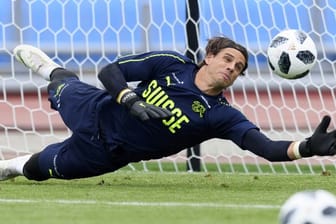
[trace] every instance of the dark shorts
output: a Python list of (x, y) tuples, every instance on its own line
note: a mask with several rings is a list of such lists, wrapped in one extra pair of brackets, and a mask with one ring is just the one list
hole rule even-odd
[(127, 165), (127, 162), (119, 160), (121, 152), (118, 148), (111, 149), (105, 145), (100, 133), (99, 126), (98, 108), (100, 104), (106, 100), (112, 100), (106, 92), (88, 84), (82, 82), (73, 77), (60, 82), (57, 89), (53, 89), (49, 90), (49, 99), (52, 108), (56, 109), (59, 113), (67, 127), (74, 133), (67, 139), (60, 143), (52, 144), (48, 146), (40, 153), (39, 164), (41, 171), (48, 177), (67, 179), (81, 178), (95, 176), (113, 171), (123, 166)]

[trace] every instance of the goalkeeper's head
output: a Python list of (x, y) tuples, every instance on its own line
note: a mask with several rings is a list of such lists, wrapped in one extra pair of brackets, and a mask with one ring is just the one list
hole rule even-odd
[[(247, 49), (243, 46), (237, 43), (231, 39), (226, 37), (219, 36), (209, 39), (207, 45), (205, 49), (206, 53), (206, 55), (216, 55), (222, 50), (226, 48), (233, 48), (241, 52), (243, 55), (245, 59), (245, 66), (243, 69), (241, 74), (244, 75), (244, 71), (247, 69), (248, 65), (248, 54)], [(203, 60), (199, 65), (199, 67), (201, 67), (206, 64), (205, 60)]]

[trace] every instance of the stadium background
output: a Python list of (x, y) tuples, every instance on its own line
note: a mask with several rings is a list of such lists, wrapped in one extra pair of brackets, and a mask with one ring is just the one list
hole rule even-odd
[[(45, 144), (63, 139), (69, 133), (56, 113), (50, 110), (45, 94), (46, 82), (33, 74), (13, 59), (12, 50), (17, 44), (24, 43), (40, 47), (57, 62), (67, 68), (77, 72), (81, 79), (94, 85), (101, 86), (95, 76), (99, 69), (119, 56), (153, 50), (169, 49), (187, 53), (186, 14), (188, 9), (186, 1), (171, 0), (167, 1), (143, 0), (99, 1), (45, 1), (3, 0), (0, 12), (0, 83), (1, 87), (0, 110), (0, 130), (3, 134), (0, 141), (1, 157), (11, 154), (40, 150)], [(335, 69), (334, 62), (335, 58), (336, 10), (336, 1), (288, 0), (273, 1), (269, 0), (236, 0), (215, 1), (199, 0), (200, 17), (198, 21), (193, 21), (199, 27), (197, 38), (200, 47), (195, 53), (195, 57), (201, 57), (208, 38), (217, 35), (224, 35), (230, 37), (247, 47), (250, 53), (249, 68), (247, 76), (239, 79), (235, 85), (225, 93), (235, 107), (239, 108), (271, 137), (276, 138), (303, 139), (314, 129), (322, 115), (328, 113), (335, 118)], [(300, 29), (308, 33), (316, 43), (319, 53), (318, 62), (308, 77), (295, 81), (284, 80), (271, 73), (267, 64), (266, 51), (270, 39), (280, 31), (288, 28)], [(258, 164), (261, 159), (239, 150), (228, 142), (213, 140), (202, 145), (202, 153), (205, 161), (219, 163), (252, 162)], [(183, 154), (179, 154), (172, 162), (188, 159)], [(334, 163), (333, 158), (326, 161), (318, 160), (317, 163)], [(331, 125), (335, 127), (335, 120)]]

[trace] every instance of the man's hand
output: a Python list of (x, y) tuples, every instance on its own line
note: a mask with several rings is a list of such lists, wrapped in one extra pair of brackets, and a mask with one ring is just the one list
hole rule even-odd
[(328, 133), (327, 130), (328, 127), (331, 119), (330, 116), (324, 116), (322, 120), (314, 132), (312, 136), (307, 139), (307, 140), (300, 143), (299, 148), (299, 153), (300, 153), (302, 157), (309, 157), (315, 155), (322, 156), (326, 156), (335, 155), (336, 153), (336, 130), (334, 130)]
[(172, 116), (172, 113), (166, 109), (149, 104), (145, 102), (133, 92), (129, 91), (124, 94), (121, 98), (120, 103), (125, 106), (130, 110), (131, 114), (139, 118), (140, 120), (145, 121), (151, 119), (151, 118), (156, 119), (160, 119), (167, 118)]

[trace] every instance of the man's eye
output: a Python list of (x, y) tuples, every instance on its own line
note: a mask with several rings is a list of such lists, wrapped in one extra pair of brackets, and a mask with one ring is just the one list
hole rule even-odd
[(231, 62), (233, 60), (229, 57), (224, 57), (224, 61), (227, 62)]
[(241, 65), (237, 65), (236, 68), (237, 71), (242, 71), (243, 67)]

